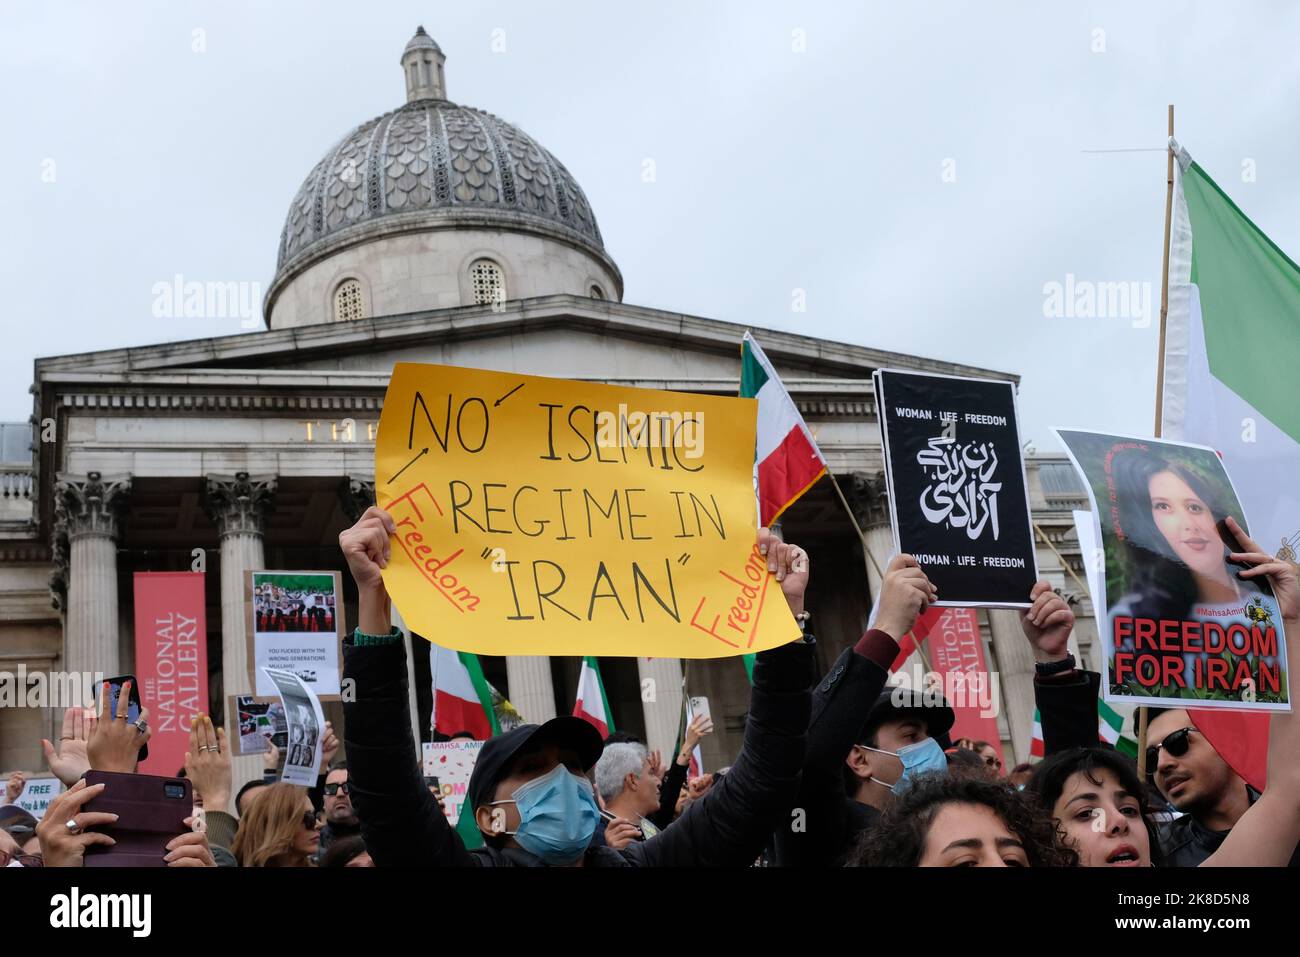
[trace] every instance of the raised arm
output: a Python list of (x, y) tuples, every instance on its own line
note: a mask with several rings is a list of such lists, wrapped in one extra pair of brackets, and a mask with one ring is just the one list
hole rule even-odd
[(386, 512), (372, 506), (353, 527), (340, 534), (340, 544), (359, 591), (359, 630), (344, 640), (344, 679), (354, 681), (353, 692), (343, 704), (351, 797), (359, 818), (365, 846), (378, 867), (470, 866), (474, 861), (448, 823), (419, 774), (418, 756), (410, 725), (405, 645), (402, 634), (391, 626), (389, 601), (380, 573), (388, 560), (393, 522)]
[[(750, 706), (741, 753), (729, 772), (704, 797), (689, 806), (678, 821), (647, 842), (631, 846), (623, 852), (633, 863), (651, 866), (749, 866), (757, 859), (794, 798), (803, 761), (814, 672), (813, 644), (803, 639), (756, 655)], [(802, 614), (809, 559), (801, 548), (771, 539), (763, 528), (759, 543), (794, 615)]]
[(1035, 703), (1040, 715), (1045, 757), (1076, 747), (1097, 747), (1099, 742), (1097, 704), (1101, 678), (1098, 674), (1078, 669), (1069, 663), (1068, 640), (1074, 626), (1074, 616), (1065, 600), (1055, 593), (1047, 581), (1039, 580), (1030, 592), (1031, 607), (1021, 616), (1021, 627), (1032, 648), (1036, 664), (1062, 669), (1048, 676), (1036, 675), (1034, 682)]
[[(1295, 760), (1300, 751), (1300, 716), (1293, 712), (1274, 712), (1270, 722), (1267, 762), (1267, 784), (1264, 793), (1239, 819), (1218, 850), (1199, 866), (1287, 866), (1300, 840), (1300, 763)], [(1282, 615), (1287, 644), (1289, 700), (1294, 710), (1299, 682), (1294, 674), (1296, 655), (1300, 653), (1300, 586), (1293, 565), (1265, 553), (1230, 516), (1226, 522), (1245, 551), (1231, 554), (1233, 561), (1248, 562), (1254, 566), (1238, 574), (1244, 579), (1266, 576), (1273, 588)]]
[[(913, 628), (917, 617), (937, 595), (933, 587), (913, 557), (905, 554), (896, 556), (887, 567), (880, 591), (875, 627), (867, 631), (854, 647), (843, 652), (814, 692), (805, 763), (789, 820), (780, 822), (775, 834), (776, 862), (778, 866), (828, 866), (836, 862), (850, 846), (852, 838), (848, 802), (854, 799), (843, 786), (846, 757), (858, 740), (869, 713), (888, 680), (890, 668), (899, 651), (898, 641)], [(802, 827), (795, 827), (794, 811), (803, 811)]]

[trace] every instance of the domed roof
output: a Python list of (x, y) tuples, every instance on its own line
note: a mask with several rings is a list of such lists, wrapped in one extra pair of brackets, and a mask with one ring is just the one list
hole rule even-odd
[(522, 130), (484, 111), (450, 102), (442, 93), (442, 50), (421, 28), (403, 51), (402, 62), (407, 72), (408, 102), (399, 108), (362, 124), (343, 137), (312, 169), (291, 204), (280, 240), (277, 274), (318, 249), (373, 238), (376, 232), (416, 229), (463, 220), (507, 228), (538, 227), (560, 235), (605, 257), (600, 231), (584, 193), (562, 163)]

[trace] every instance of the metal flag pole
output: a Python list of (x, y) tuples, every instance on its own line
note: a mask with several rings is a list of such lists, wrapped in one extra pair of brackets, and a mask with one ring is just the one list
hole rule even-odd
[[(1169, 299), (1169, 270), (1174, 182), (1174, 153), (1172, 145), (1174, 134), (1174, 104), (1169, 104), (1167, 116), (1168, 136), (1170, 140), (1167, 150), (1166, 202), (1163, 245), (1162, 278), (1154, 432), (1154, 437), (1161, 438), (1164, 389), (1166, 334)], [(1148, 707), (1140, 706), (1138, 712), (1138, 743), (1137, 766), (1139, 778), (1145, 781), (1148, 719)]]

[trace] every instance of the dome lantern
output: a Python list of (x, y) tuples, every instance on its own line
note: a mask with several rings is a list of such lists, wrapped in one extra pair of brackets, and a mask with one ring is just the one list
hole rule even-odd
[(406, 46), (400, 60), (405, 76), (408, 103), (428, 99), (446, 100), (446, 92), (444, 68), (445, 57), (438, 45), (426, 32), (423, 26), (418, 26), (415, 34)]

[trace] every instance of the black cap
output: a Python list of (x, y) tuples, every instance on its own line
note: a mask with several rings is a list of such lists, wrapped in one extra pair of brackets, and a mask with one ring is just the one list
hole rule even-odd
[(865, 742), (883, 723), (911, 718), (919, 719), (925, 726), (930, 737), (935, 738), (942, 745), (955, 721), (955, 713), (942, 696), (936, 704), (933, 692), (900, 687), (887, 687), (880, 694), (870, 710), (858, 739)]
[(480, 751), (467, 787), (468, 806), (471, 811), (493, 799), (495, 789), (513, 758), (527, 747), (539, 747), (551, 742), (577, 752), (585, 773), (591, 770), (602, 755), (604, 742), (598, 730), (589, 722), (573, 716), (560, 716), (540, 725), (532, 724), (522, 725), (487, 740)]
[(35, 817), (24, 809), (16, 805), (7, 805), (0, 808), (0, 830), (4, 830), (21, 842), (26, 841), (34, 834), (38, 823)]

